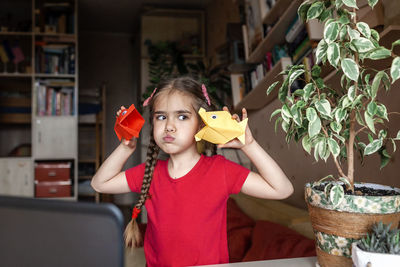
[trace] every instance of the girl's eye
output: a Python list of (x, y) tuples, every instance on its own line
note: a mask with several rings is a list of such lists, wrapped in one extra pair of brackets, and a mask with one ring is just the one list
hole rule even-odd
[(164, 115), (158, 115), (157, 117), (156, 115), (156, 120), (165, 120), (166, 118), (166, 116)]
[(178, 119), (180, 120), (184, 120), (188, 118), (187, 117), (186, 115), (179, 115)]
[(211, 116), (212, 119), (217, 119), (217, 115), (214, 114), (212, 115)]

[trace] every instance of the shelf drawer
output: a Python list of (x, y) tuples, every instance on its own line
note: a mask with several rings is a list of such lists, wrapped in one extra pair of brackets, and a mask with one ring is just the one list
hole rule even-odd
[(56, 182), (37, 182), (35, 186), (35, 197), (70, 197), (71, 195), (71, 183), (66, 181), (60, 181)]
[(71, 163), (69, 162), (43, 162), (39, 163), (35, 163), (35, 181), (46, 181), (50, 182), (59, 181), (70, 181), (71, 177), (70, 178), (71, 170)]

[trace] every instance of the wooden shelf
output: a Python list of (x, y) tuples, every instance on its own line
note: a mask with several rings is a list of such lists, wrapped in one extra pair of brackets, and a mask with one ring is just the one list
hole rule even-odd
[(44, 78), (75, 78), (76, 75), (74, 74), (53, 74), (39, 73), (35, 73), (34, 75), (35, 77)]
[[(266, 52), (271, 51), (274, 46), (275, 45), (283, 43), (285, 39), (286, 32), (293, 19), (297, 12), (298, 8), (302, 2), (302, 0), (294, 0), (287, 8), (285, 12), (281, 15), (278, 21), (256, 48), (249, 56), (247, 63), (258, 63), (262, 61), (264, 57)], [(277, 4), (282, 1), (283, 0), (279, 0)]]
[(0, 73), (0, 77), (19, 77), (28, 78), (32, 77), (32, 74), (28, 73)]
[(272, 25), (276, 20), (277, 21), (279, 17), (283, 14), (292, 1), (290, 0), (280, 0), (275, 3), (275, 4), (266, 15), (262, 20), (264, 24)]
[(0, 32), (0, 35), (7, 35), (22, 36), (31, 36), (34, 34), (31, 32)]
[(19, 113), (14, 113), (16, 114), (10, 113), (8, 114), (0, 114), (0, 123), (5, 124), (31, 124), (31, 114)]
[(236, 112), (240, 112), (241, 108), (245, 108), (249, 110), (254, 110), (259, 109), (265, 106), (274, 100), (277, 96), (279, 90), (274, 90), (271, 94), (267, 95), (266, 91), (270, 85), (277, 81), (283, 81), (283, 76), (278, 74), (283, 70), (289, 65), (291, 65), (291, 58), (285, 57), (280, 60), (266, 75), (257, 85), (257, 86), (250, 91), (234, 108)]

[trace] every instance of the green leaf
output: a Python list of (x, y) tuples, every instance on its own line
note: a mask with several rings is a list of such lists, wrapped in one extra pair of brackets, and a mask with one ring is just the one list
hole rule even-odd
[(311, 154), (311, 148), (312, 148), (309, 136), (307, 135), (305, 135), (302, 140), (302, 145), (304, 149), (307, 153)]
[(281, 113), (281, 109), (278, 109), (276, 110), (272, 113), (270, 117), (270, 121), (271, 121), (273, 117)]
[(364, 150), (364, 156), (366, 156), (374, 153), (379, 150), (382, 146), (382, 140), (380, 139), (375, 139), (375, 140), (366, 146)]
[(313, 3), (309, 8), (307, 12), (307, 18), (308, 20), (316, 18), (324, 11), (324, 3), (322, 2), (316, 1), (318, 2)]
[(338, 43), (334, 42), (333, 42), (328, 45), (327, 54), (328, 60), (331, 65), (336, 68), (337, 68), (339, 62), (340, 56), (340, 49)]
[(367, 0), (369, 5), (373, 8), (378, 2), (380, 0)]
[(323, 61), (326, 55), (328, 46), (324, 39), (321, 39), (318, 44), (317, 46), (316, 53), (317, 60), (316, 64), (317, 64), (322, 61)]
[(385, 74), (385, 72), (383, 71), (379, 71), (375, 76), (372, 83), (370, 93), (371, 98), (374, 99), (376, 98), (377, 94), (377, 92), (379, 88), (382, 78)]
[(286, 121), (282, 121), (282, 122), (281, 126), (284, 132), (287, 133), (289, 129), (289, 125)]
[(319, 134), (321, 130), (321, 122), (319, 118), (320, 117), (315, 117), (317, 118), (313, 121), (310, 121), (308, 125), (308, 131), (310, 138), (311, 138)]
[(289, 79), (289, 88), (293, 82), (301, 75), (306, 71), (303, 69), (298, 69), (296, 70), (292, 73), (290, 74)]
[(340, 177), (339, 180), (341, 181), (349, 187), (351, 186), (351, 185), (347, 178), (345, 177)]
[(346, 58), (341, 61), (341, 66), (344, 73), (350, 80), (357, 81), (359, 74), (359, 70), (358, 66), (353, 59), (347, 58)]
[(342, 186), (337, 184), (333, 186), (332, 187), (330, 191), (330, 200), (333, 206), (335, 207), (339, 206), (342, 201), (343, 201), (344, 197), (344, 190)]
[(340, 151), (340, 148), (336, 141), (332, 138), (329, 138), (328, 140), (328, 144), (330, 151), (333, 155), (335, 158), (339, 155)]
[(339, 9), (343, 4), (342, 0), (335, 0), (335, 5), (336, 9)]
[(392, 47), (391, 49), (392, 51), (394, 47), (398, 45), (400, 45), (400, 39), (392, 43)]
[(342, 1), (344, 4), (345, 5), (349, 7), (352, 7), (358, 9), (357, 5), (356, 4), (356, 0), (342, 0)]
[(371, 41), (370, 40), (363, 37), (359, 37), (352, 40), (351, 42), (357, 49), (358, 52), (363, 53), (368, 52), (375, 48), (375, 47)]
[(366, 126), (363, 120), (359, 110), (357, 110), (356, 113), (356, 119), (359, 125), (364, 126)]
[(270, 94), (273, 89), (274, 91), (274, 89), (277, 85), (279, 82), (280, 81), (277, 81), (275, 82), (271, 85), (269, 86), (266, 92), (267, 96), (268, 95)]
[(315, 87), (313, 83), (309, 83), (302, 89), (304, 90), (304, 94), (303, 96), (305, 101), (309, 101), (308, 100), (311, 95), (315, 90)]
[(297, 12), (299, 16), (302, 20), (302, 21), (306, 21), (307, 17), (307, 13), (309, 8), (310, 8), (311, 4), (308, 2), (306, 1), (302, 3), (299, 7)]
[(331, 129), (335, 132), (338, 133), (340, 132), (342, 128), (341, 124), (337, 123), (336, 121), (332, 121), (330, 124)]
[(367, 109), (368, 113), (372, 116), (376, 115), (378, 108), (377, 104), (373, 101), (372, 101), (368, 104)]
[(387, 115), (387, 111), (386, 106), (382, 105), (384, 104), (380, 104), (378, 105), (377, 116), (380, 116), (378, 117), (383, 118), (387, 120), (388, 121), (389, 121)]
[(324, 27), (324, 39), (328, 44), (334, 42), (337, 38), (339, 34), (340, 26), (338, 22), (333, 22)]
[(349, 26), (347, 26), (347, 31), (349, 35), (351, 40), (358, 38), (360, 38), (360, 33), (356, 30), (353, 29)]
[(392, 84), (398, 79), (400, 78), (400, 57), (397, 57), (393, 60), (390, 71), (392, 79)]
[(339, 38), (342, 42), (343, 41), (346, 39), (347, 35), (347, 27), (341, 27), (341, 29), (339, 33)]
[(306, 116), (309, 121), (310, 122), (314, 121), (318, 118), (317, 113), (314, 108), (310, 107), (308, 108), (307, 108), (306, 112)]
[(379, 41), (380, 37), (378, 32), (374, 29), (371, 29), (371, 34), (372, 38), (376, 40), (377, 41)]
[(315, 64), (312, 68), (311, 72), (312, 78), (319, 78), (321, 73), (321, 67)]
[(279, 90), (278, 95), (279, 100), (282, 102), (284, 102), (288, 94), (289, 87), (288, 84), (288, 79), (285, 79), (282, 85)]
[(277, 132), (278, 126), (279, 123), (283, 121), (284, 120), (280, 117), (279, 116), (275, 122), (275, 126), (274, 129), (275, 127), (275, 132)]
[(316, 109), (322, 114), (328, 117), (330, 117), (331, 111), (331, 107), (329, 101), (325, 99), (318, 100), (315, 104)]
[(344, 121), (344, 119), (346, 115), (346, 111), (344, 109), (338, 108), (335, 113), (335, 118), (338, 123), (340, 123), (343, 119)]
[(349, 99), (352, 101), (354, 101), (356, 93), (355, 86), (353, 85), (351, 86), (350, 86), (348, 90), (348, 94), (347, 94)]
[(383, 47), (379, 47), (372, 50), (365, 55), (365, 58), (368, 58), (374, 60), (384, 59), (390, 57), (391, 55), (391, 51)]
[(291, 111), (292, 117), (293, 115), (293, 120), (298, 126), (302, 126), (302, 118), (301, 113), (297, 106), (295, 104), (293, 107), (292, 105)]
[(375, 133), (375, 128), (373, 119), (366, 110), (364, 113), (364, 115), (365, 121), (369, 129), (374, 133)]
[(358, 22), (356, 25), (358, 30), (359, 30), (361, 34), (365, 37), (369, 39), (371, 36), (371, 31), (368, 24), (364, 22)]

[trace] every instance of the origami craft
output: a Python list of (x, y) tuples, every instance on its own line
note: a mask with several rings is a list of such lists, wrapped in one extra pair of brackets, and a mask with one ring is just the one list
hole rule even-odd
[(140, 131), (145, 121), (133, 104), (127, 109), (123, 110), (117, 118), (115, 124), (114, 129), (119, 139), (124, 138), (125, 140), (129, 140), (133, 138), (134, 137), (138, 138), (139, 136)]
[(202, 140), (202, 139), (215, 144), (224, 144), (237, 137), (244, 145), (245, 143), (245, 131), (248, 119), (247, 118), (240, 122), (238, 122), (232, 118), (232, 116), (229, 112), (225, 111), (213, 111), (207, 112), (202, 108), (200, 107), (199, 114), (206, 126), (201, 129), (195, 136), (195, 140), (198, 141)]

